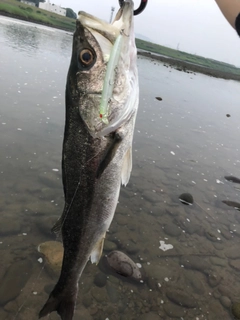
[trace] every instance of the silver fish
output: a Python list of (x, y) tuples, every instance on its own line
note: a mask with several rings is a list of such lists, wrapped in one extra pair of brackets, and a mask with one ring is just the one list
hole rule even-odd
[(72, 56), (66, 84), (66, 117), (62, 159), (63, 184), (65, 199), (65, 206), (62, 216), (54, 227), (54, 231), (60, 231), (63, 239), (64, 253), (62, 268), (59, 280), (39, 314), (39, 319), (56, 310), (62, 320), (72, 320), (78, 292), (78, 281), (89, 259), (94, 263), (98, 263), (102, 253), (105, 235), (111, 224), (118, 201), (121, 183), (125, 186), (129, 180), (132, 167), (132, 142), (139, 97), (138, 76), (136, 62), (136, 51), (133, 24), (133, 4), (132, 0), (127, 0), (119, 10), (113, 23), (109, 24), (95, 17), (84, 12), (79, 12), (73, 39)]

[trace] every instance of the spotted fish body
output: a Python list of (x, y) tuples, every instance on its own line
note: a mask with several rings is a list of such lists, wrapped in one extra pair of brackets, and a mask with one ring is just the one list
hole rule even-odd
[[(63, 239), (64, 253), (62, 268), (59, 280), (39, 314), (40, 319), (53, 311), (57, 311), (62, 320), (72, 320), (78, 291), (78, 281), (89, 259), (97, 264), (101, 256), (105, 235), (112, 221), (119, 196), (121, 183), (127, 185), (132, 167), (132, 143), (135, 121), (138, 105), (138, 80), (136, 62), (136, 51), (133, 27), (133, 4), (132, 0), (127, 0), (117, 14), (113, 24), (108, 24), (84, 12), (79, 12), (73, 42), (72, 56), (67, 79), (66, 92), (66, 117), (62, 159), (63, 184), (65, 199), (65, 206), (62, 216), (54, 227), (54, 231), (60, 231)], [(120, 52), (114, 61), (116, 65), (112, 70), (110, 88), (111, 96), (104, 107), (106, 112), (106, 121), (102, 120), (100, 113), (102, 94), (109, 61), (112, 54), (116, 54), (113, 49), (115, 43), (120, 34), (122, 38)]]

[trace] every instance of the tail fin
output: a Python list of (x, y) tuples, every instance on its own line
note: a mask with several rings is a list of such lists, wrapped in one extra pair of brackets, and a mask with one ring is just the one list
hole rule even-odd
[(71, 295), (72, 294), (61, 296), (63, 295), (55, 296), (51, 293), (47, 301), (39, 313), (39, 319), (46, 316), (52, 312), (55, 311), (59, 314), (62, 320), (72, 320), (74, 313), (76, 298), (77, 294)]

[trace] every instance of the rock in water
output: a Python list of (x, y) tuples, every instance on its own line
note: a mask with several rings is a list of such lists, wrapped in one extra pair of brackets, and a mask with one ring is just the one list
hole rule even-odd
[(179, 200), (184, 204), (186, 205), (190, 205), (193, 204), (193, 196), (189, 193), (184, 193), (179, 196)]
[(142, 277), (141, 273), (138, 267), (127, 255), (122, 252), (118, 251), (112, 251), (112, 252), (108, 254), (107, 259), (109, 266), (119, 274), (126, 277), (130, 277), (139, 281)]
[(38, 251), (44, 255), (46, 259), (47, 263), (47, 270), (53, 275), (59, 275), (61, 270), (62, 263), (63, 257), (63, 248), (62, 243), (55, 241), (48, 241), (43, 243), (38, 246)]
[(0, 305), (4, 305), (8, 302), (18, 297), (22, 290), (25, 286), (28, 280), (31, 275), (32, 265), (31, 261), (26, 259), (26, 260), (17, 261), (12, 264), (4, 276), (5, 277), (1, 280), (0, 293)]
[(240, 302), (234, 302), (232, 305), (232, 309), (231, 307), (232, 313), (235, 319), (240, 319)]

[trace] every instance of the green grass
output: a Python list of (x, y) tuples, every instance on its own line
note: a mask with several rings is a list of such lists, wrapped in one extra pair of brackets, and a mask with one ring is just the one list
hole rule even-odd
[(60, 28), (71, 31), (74, 31), (75, 27), (75, 20), (70, 18), (61, 16), (57, 14), (32, 6), (30, 6), (15, 0), (1, 0), (0, 7), (0, 12), (2, 12), (11, 15), (16, 16), (25, 20), (35, 21), (37, 23), (41, 23), (46, 24), (50, 26)]
[(163, 55), (169, 57), (183, 61), (193, 64), (206, 67), (214, 70), (240, 75), (240, 68), (238, 68), (233, 65), (218, 61), (212, 59), (206, 58), (196, 55), (188, 54), (188, 53), (166, 47), (156, 44), (139, 39), (136, 39), (136, 44), (138, 49), (140, 49)]

